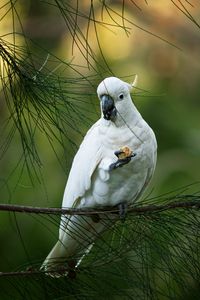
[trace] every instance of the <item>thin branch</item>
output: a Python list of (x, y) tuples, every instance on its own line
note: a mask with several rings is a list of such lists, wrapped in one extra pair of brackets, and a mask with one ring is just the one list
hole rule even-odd
[(0, 277), (15, 276), (21, 276), (36, 275), (44, 273), (43, 271), (37, 270), (39, 271), (33, 270), (29, 271), (21, 271), (5, 272), (0, 272)]
[[(34, 268), (33, 268), (30, 266), (27, 270), (21, 271), (2, 272), (0, 272), (0, 277), (4, 277), (23, 276), (21, 277), (25, 276), (26, 278), (26, 276), (41, 275), (48, 274), (48, 272), (46, 271)], [(69, 268), (64, 268), (63, 266), (63, 268), (59, 270), (59, 271), (61, 275), (65, 273), (65, 272), (69, 272)], [(57, 274), (58, 272), (58, 270), (51, 270), (51, 274)]]
[[(61, 214), (66, 215), (64, 214), (71, 215), (92, 215), (99, 214), (118, 213), (118, 209), (116, 207), (112, 209), (110, 207), (106, 207), (95, 209), (88, 209), (54, 208), (36, 207), (20, 205), (6, 204), (0, 204), (0, 211), (5, 211), (23, 213), (46, 214), (58, 215)], [(144, 205), (132, 207), (127, 210), (129, 212), (138, 214), (155, 213), (157, 212), (178, 209), (200, 209), (200, 200), (192, 200), (190, 201), (173, 201), (167, 204), (155, 205)]]

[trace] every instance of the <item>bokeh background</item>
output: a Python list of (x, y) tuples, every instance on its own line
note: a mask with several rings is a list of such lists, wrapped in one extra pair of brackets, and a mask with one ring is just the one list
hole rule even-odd
[[(64, 78), (74, 78), (72, 85), (73, 92), (77, 90), (77, 101), (84, 100), (79, 106), (84, 108), (84, 114), (89, 118), (74, 121), (79, 132), (76, 136), (73, 131), (68, 133), (77, 147), (88, 128), (99, 116), (99, 104), (95, 92), (96, 86), (102, 78), (113, 74), (130, 82), (134, 79), (134, 74), (138, 74), (138, 86), (133, 93), (134, 102), (145, 119), (155, 131), (158, 143), (158, 161), (155, 175), (147, 194), (151, 197), (155, 197), (188, 186), (198, 190), (200, 155), (200, 100), (200, 4), (199, 0), (181, 1), (160, 0), (142, 1), (70, 1), (66, 4), (56, 1), (47, 2), (38, 0), (15, 2), (3, 0), (0, 9), (0, 36), (2, 40), (25, 47), (28, 39), (29, 50), (33, 55), (33, 62), (36, 71), (45, 63), (44, 70), (46, 75), (53, 73)], [(1, 147), (0, 178), (1, 203), (8, 203), (50, 207), (60, 207), (70, 165), (76, 150), (69, 141), (63, 141), (67, 148), (63, 148), (54, 137), (51, 144), (43, 131), (38, 131), (33, 137), (41, 162), (39, 166), (34, 162), (36, 175), (30, 163), (30, 170), (26, 167), (20, 136), (16, 131), (7, 147)], [(33, 262), (42, 261), (55, 241), (58, 227), (53, 222), (48, 224), (48, 230), (38, 217), (11, 214), (3, 212), (0, 217), (0, 271), (10, 271)], [(6, 103), (5, 94), (0, 94), (0, 114), (1, 136), (5, 137), (12, 126), (4, 127), (10, 116)], [(76, 12), (80, 13), (76, 18), (77, 26), (74, 31), (69, 29), (74, 26), (72, 20)], [(93, 85), (83, 83), (83, 77), (90, 78)], [(63, 8), (64, 13), (67, 9), (72, 13), (65, 20), (65, 14), (61, 14)], [(12, 36), (13, 31), (20, 33)], [(90, 23), (85, 16), (90, 16)], [(2, 72), (6, 74), (5, 67)], [(58, 2), (62, 8), (58, 8)]]

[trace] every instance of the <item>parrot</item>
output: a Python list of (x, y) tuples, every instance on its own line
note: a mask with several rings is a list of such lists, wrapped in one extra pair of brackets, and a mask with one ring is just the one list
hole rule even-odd
[[(96, 209), (100, 207), (119, 207), (119, 212), (118, 218), (124, 218), (126, 213), (127, 207), (131, 207), (141, 196), (148, 185), (153, 175), (155, 169), (157, 157), (157, 142), (154, 132), (140, 114), (131, 98), (131, 90), (136, 87), (137, 79), (137, 74), (132, 84), (126, 82), (116, 77), (110, 77), (106, 78), (98, 85), (97, 92), (100, 104), (101, 116), (99, 120), (91, 127), (85, 136), (73, 160), (64, 193), (63, 199), (62, 208), (92, 209)], [(57, 277), (68, 274), (77, 269), (82, 260), (90, 251), (99, 235), (110, 227), (111, 220), (101, 222), (100, 217), (98, 215), (62, 215), (59, 230), (59, 239), (43, 263), (41, 267), (47, 274), (53, 277)]]

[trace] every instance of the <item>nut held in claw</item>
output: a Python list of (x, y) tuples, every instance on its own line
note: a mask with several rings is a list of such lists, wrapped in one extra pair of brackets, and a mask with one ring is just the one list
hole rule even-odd
[(120, 148), (120, 152), (118, 156), (119, 159), (123, 159), (129, 157), (133, 154), (133, 151), (127, 146), (123, 146), (125, 147)]

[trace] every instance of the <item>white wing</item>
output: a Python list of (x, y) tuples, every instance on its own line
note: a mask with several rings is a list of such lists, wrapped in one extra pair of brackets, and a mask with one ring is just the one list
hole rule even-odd
[(102, 157), (102, 149), (99, 134), (98, 128), (100, 124), (100, 120), (93, 125), (86, 135), (77, 153), (74, 158), (71, 169), (66, 186), (63, 199), (62, 207), (76, 207), (80, 199), (91, 186), (91, 177), (94, 171), (98, 165)]
[[(79, 204), (82, 197), (91, 186), (91, 178), (93, 173), (101, 160), (102, 154), (102, 147), (99, 134), (99, 127), (100, 123), (98, 120), (91, 128), (86, 135), (73, 161), (64, 194), (62, 207), (77, 207)], [(53, 270), (58, 267), (63, 265), (66, 260), (77, 253), (81, 248), (86, 249), (91, 246), (92, 241), (99, 231), (101, 231), (104, 226), (100, 223), (95, 224), (90, 217), (74, 215), (72, 216), (66, 216), (62, 215), (59, 230), (59, 240), (53, 248), (42, 265), (42, 269), (49, 270)], [(80, 257), (84, 254), (84, 251), (78, 259), (80, 262)]]

